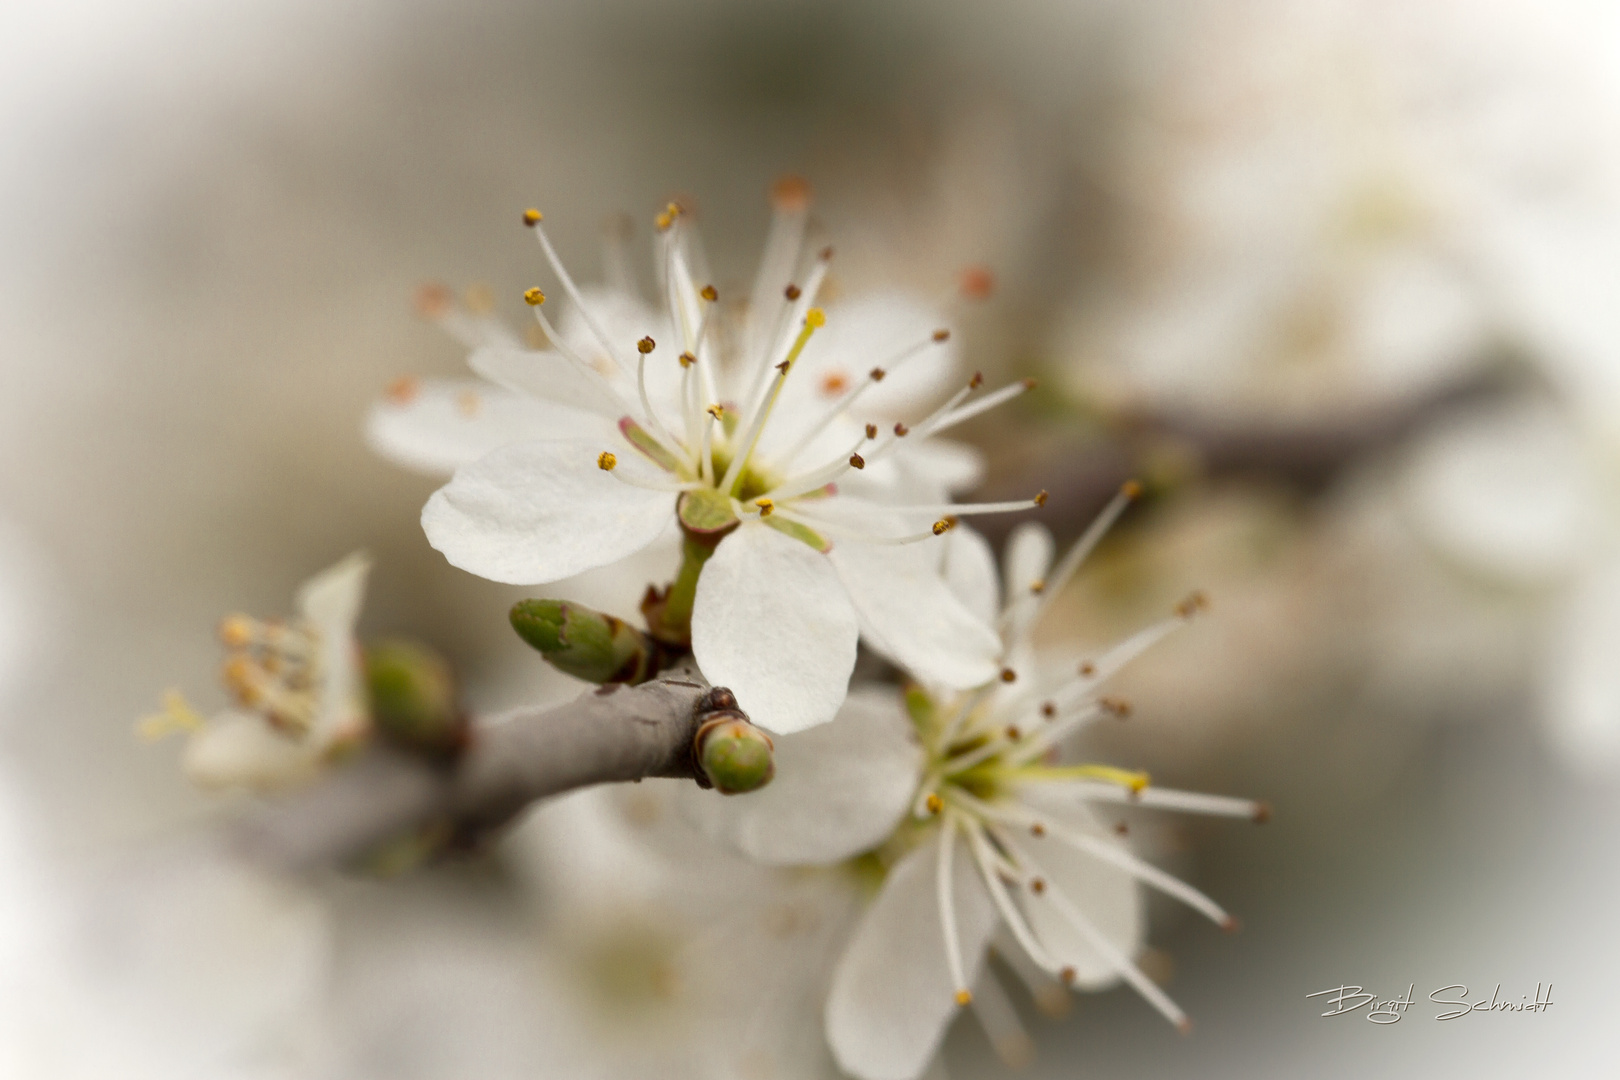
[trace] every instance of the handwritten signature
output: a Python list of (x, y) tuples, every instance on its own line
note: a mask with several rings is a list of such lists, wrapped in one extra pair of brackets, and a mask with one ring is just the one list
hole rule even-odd
[[(1451, 984), (1428, 994), (1429, 1001), (1455, 1007), (1435, 1015), (1434, 1019), (1441, 1021), (1453, 1020), (1476, 1013), (1544, 1012), (1552, 1006), (1552, 984), (1543, 985), (1538, 982), (1533, 999), (1527, 993), (1517, 1001), (1501, 998), (1501, 984), (1497, 984), (1490, 997), (1470, 1001), (1471, 993), (1466, 984)], [(1331, 1008), (1320, 1016), (1327, 1017), (1350, 1014), (1366, 1010), (1363, 1014), (1372, 1023), (1389, 1024), (1397, 1023), (1414, 1003), (1415, 984), (1410, 984), (1404, 995), (1385, 998), (1358, 985), (1345, 985), (1305, 995), (1307, 999), (1326, 997)]]

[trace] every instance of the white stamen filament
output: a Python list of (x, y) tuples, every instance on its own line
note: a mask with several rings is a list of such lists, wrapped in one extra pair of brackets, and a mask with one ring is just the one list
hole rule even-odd
[(636, 416), (637, 410), (602, 374), (597, 368), (582, 357), (557, 332), (539, 305), (533, 305), (530, 310), (545, 334), (559, 352), (615, 403), (623, 415)]
[[(1191, 1026), (1185, 1015), (1174, 1002), (1110, 941), (1059, 888), (1046, 888), (1037, 897), (1037, 901), (1049, 902), (1071, 927), (1118, 973), (1152, 1005), (1181, 1030), (1186, 1030)], [(1044, 871), (1038, 862), (1008, 839), (1002, 838), (1004, 842), (1033, 873), (1051, 881), (1051, 876)]]
[(766, 398), (754, 411), (745, 434), (739, 442), (739, 451), (734, 457), (719, 488), (728, 494), (733, 492), (767, 422), (779, 398), (782, 386), (792, 371), (799, 357), (818, 325), (818, 321), (807, 315), (792, 348), (785, 359), (778, 365)]
[[(1044, 971), (1057, 975), (1063, 967), (1038, 940), (1026, 920), (1013, 902), (995, 866), (994, 854), (980, 824), (970, 821), (965, 827), (982, 878), (1015, 941), (1034, 964)], [(1024, 874), (1015, 868), (1012, 877), (1016, 880), (1022, 880)]]
[(1023, 394), (1032, 388), (1032, 383), (1026, 381), (1011, 384), (987, 395), (974, 403), (960, 407), (942, 416), (927, 428), (927, 435), (934, 435), (960, 424)]
[(1087, 800), (1144, 806), (1152, 808), (1216, 816), (1237, 817), (1254, 820), (1265, 815), (1265, 805), (1251, 800), (1148, 786), (1136, 792), (1116, 785), (1086, 780), (1054, 781), (1062, 785), (1062, 789)]
[(824, 487), (854, 467), (850, 460), (867, 440), (863, 437), (853, 444), (843, 456), (820, 468), (788, 478), (771, 491), (766, 492), (766, 496), (778, 501), (784, 501)]
[(1105, 714), (1103, 707), (1095, 702), (1087, 702), (1083, 708), (1065, 713), (1061, 711), (1055, 721), (1037, 729), (1035, 734), (1027, 741), (1017, 746), (1008, 763), (1016, 767), (1038, 759), (1052, 747)]
[(760, 322), (773, 299), (782, 295), (782, 290), (789, 284), (794, 265), (798, 262), (807, 215), (804, 209), (778, 210), (774, 211), (763, 254), (750, 295), (748, 340), (751, 350), (766, 351), (767, 343), (764, 339)]
[(695, 469), (696, 464), (687, 448), (671, 433), (653, 408), (646, 386), (645, 370), (649, 353), (638, 351), (637, 370), (637, 385), (640, 402), (648, 420), (652, 436), (667, 449), (673, 447), (675, 458)]
[(1227, 912), (1201, 891), (1117, 846), (1097, 837), (1077, 832), (1017, 805), (990, 804), (969, 796), (962, 802), (987, 819), (1026, 829), (1039, 825), (1039, 836), (1049, 836), (1084, 854), (1108, 863), (1198, 911), (1220, 926), (1230, 925), (1232, 920)]
[(959, 1002), (969, 993), (965, 976), (955, 913), (953, 864), (956, 824), (953, 813), (947, 811), (941, 824), (936, 862), (936, 898), (944, 939), (947, 965)]
[(870, 373), (857, 385), (844, 393), (802, 437), (784, 457), (790, 460), (796, 457), (820, 434), (846, 412), (864, 392), (898, 369), (908, 360), (921, 353), (938, 342), (932, 337), (906, 348), (875, 369), (884, 373), (879, 377), (875, 377)]
[[(543, 222), (536, 220), (531, 226), (549, 262), (571, 300), (578, 308), (588, 327), (606, 354), (628, 375), (628, 368), (585, 303), (575, 282), (562, 263), (545, 232)], [(550, 335), (555, 343), (560, 340), (556, 335)]]
[(1125, 485), (1109, 502), (1060, 560), (1055, 570), (1048, 575), (1036, 609), (1028, 625), (1033, 627), (1108, 531), (1134, 499), (1134, 485)]
[(971, 1003), (971, 1007), (1003, 1064), (1009, 1068), (1020, 1068), (1030, 1063), (1034, 1055), (1034, 1043), (1018, 1018), (1016, 1010), (1002, 985), (990, 969), (985, 969), (977, 981)]

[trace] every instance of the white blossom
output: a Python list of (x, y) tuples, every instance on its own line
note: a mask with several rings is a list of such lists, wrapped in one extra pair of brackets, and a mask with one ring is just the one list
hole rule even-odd
[[(544, 584), (618, 562), (656, 542), (678, 522), (686, 538), (683, 565), (666, 602), (677, 637), (688, 626), (692, 651), (710, 682), (731, 687), (754, 720), (776, 732), (796, 731), (831, 719), (844, 697), (859, 633), (883, 654), (948, 686), (971, 686), (991, 676), (997, 642), (941, 583), (936, 537), (952, 529), (959, 515), (1027, 508), (1045, 500), (954, 506), (947, 499), (979, 475), (976, 456), (936, 436), (1029, 388), (1020, 382), (969, 401), (982, 382), (977, 376), (922, 418), (896, 419), (948, 382), (951, 364), (950, 334), (930, 308), (899, 296), (872, 296), (823, 311), (815, 305), (829, 267), (830, 248), (806, 259), (802, 252), (807, 202), (801, 186), (778, 187), (776, 216), (752, 294), (739, 316), (704, 281), (702, 247), (678, 206), (661, 215), (657, 248), (662, 311), (619, 289), (581, 291), (556, 257), (538, 211), (525, 215), (572, 304), (560, 328), (550, 323), (538, 288), (526, 295), (552, 349), (525, 351), (507, 333), (456, 310), (456, 328), (473, 344), (472, 369), (500, 388), (487, 430), (474, 436), (451, 400), (483, 402), (483, 392), (440, 385), (372, 418), (372, 444), (417, 466), (460, 464), (423, 510), (426, 536), (455, 566), (510, 584)], [(471, 450), (497, 447), (469, 462)]]
[(175, 690), (166, 695), (164, 711), (141, 722), (142, 733), (155, 737), (176, 729), (189, 732), (183, 760), (184, 772), (197, 784), (213, 787), (239, 786), (274, 788), (298, 784), (314, 777), (329, 757), (363, 738), (371, 723), (354, 627), (360, 613), (370, 559), (357, 552), (303, 583), (295, 596), (296, 615), (288, 621), (263, 621), (239, 614), (222, 620), (220, 634), (229, 651), (222, 674), (237, 704), (204, 721)]
[[(997, 629), (1002, 644), (999, 678), (964, 692), (921, 681), (903, 696), (852, 695), (849, 706), (874, 715), (778, 741), (779, 776), (799, 768), (799, 779), (698, 813), (708, 829), (767, 862), (823, 862), (871, 851), (887, 868), (882, 888), (842, 955), (826, 1006), (828, 1038), (842, 1067), (865, 1080), (911, 1080), (927, 1067), (955, 1010), (988, 995), (976, 1011), (1000, 1043), (1019, 1043), (1001, 990), (982, 963), (994, 938), (1039, 996), (1064, 985), (1096, 989), (1124, 979), (1178, 1027), (1188, 1024), (1182, 1012), (1132, 961), (1143, 931), (1137, 884), (1158, 888), (1229, 928), (1236, 923), (1208, 897), (1132, 854), (1122, 838), (1099, 821), (1089, 806), (1117, 804), (1263, 819), (1266, 809), (1252, 801), (1154, 788), (1144, 774), (1099, 764), (1054, 764), (1053, 758), (1070, 737), (1101, 717), (1128, 712), (1128, 704), (1099, 694), (1109, 677), (1197, 611), (1202, 598), (1191, 598), (1169, 619), (1148, 627), (1056, 678), (1044, 677), (1029, 640), (1040, 615), (1129, 500), (1124, 492), (1054, 567), (1050, 534), (1034, 524), (1016, 530), (1006, 551), (1004, 601), (987, 543), (966, 529), (953, 536), (945, 573), (965, 602)], [(824, 783), (830, 795), (822, 806), (816, 789)]]

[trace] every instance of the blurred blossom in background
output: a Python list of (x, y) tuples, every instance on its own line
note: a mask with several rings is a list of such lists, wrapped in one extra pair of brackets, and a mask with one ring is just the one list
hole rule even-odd
[[(1260, 831), (1205, 824), (1140, 830), (1145, 852), (1243, 916), (1243, 933), (1219, 937), (1155, 900), (1144, 964), (1198, 1023), (1183, 1039), (1126, 990), (1078, 996), (1061, 1020), (1028, 1011), (1033, 1076), (1347, 1076), (1417, 1072), (1608, 1074), (1620, 1060), (1611, 1010), (1620, 708), (1620, 18), (1595, 1), (1027, 0), (995, 5), (732, 0), (347, 4), (68, 1), (0, 11), (0, 310), (5, 328), (0, 446), (0, 1075), (38, 1077), (832, 1076), (815, 996), (857, 903), (848, 883), (692, 854), (648, 786), (539, 810), (492, 853), (393, 880), (274, 881), (203, 838), (247, 801), (195, 791), (180, 776), (181, 741), (141, 743), (131, 729), (167, 686), (212, 686), (223, 612), (283, 612), (296, 583), (359, 547), (375, 560), (362, 631), (412, 634), (447, 653), (480, 711), (573, 695), (507, 627), (514, 591), (454, 570), (424, 542), (417, 514), (437, 482), (390, 467), (364, 445), (366, 410), (396, 376), (463, 375), (463, 351), (410, 310), (424, 281), (485, 289), (514, 321), (542, 266), (518, 214), (536, 204), (579, 277), (605, 276), (604, 238), (631, 226), (638, 268), (656, 209), (678, 196), (700, 219), (721, 290), (747, 282), (779, 174), (808, 176), (846, 294), (895, 285), (943, 299), (980, 267), (996, 285), (961, 323), (965, 363), (997, 378), (1040, 377), (1040, 390), (968, 431), (991, 462), (986, 491), (1052, 489), (1051, 524), (1072, 536), (1120, 479), (1141, 475), (1149, 491), (1054, 610), (1047, 637), (1093, 647), (1202, 588), (1214, 610), (1121, 676), (1134, 716), (1099, 733), (1095, 752), (1177, 787), (1268, 798), (1275, 818)], [(1514, 999), (1551, 983), (1553, 1008), (1435, 1023), (1426, 994), (1455, 982)], [(1419, 1002), (1398, 1025), (1332, 1016), (1312, 993), (1350, 983), (1394, 997), (1412, 983)], [(1008, 1074), (980, 1027), (964, 1017), (947, 1037), (942, 1068), (957, 1079)], [(786, 977), (765, 1003), (727, 998), (727, 963), (737, 956)], [(755, 1039), (722, 1065), (704, 1055), (747, 1005)], [(699, 914), (724, 901), (747, 913), (728, 943), (704, 937)], [(703, 863), (715, 890), (666, 883), (667, 862)]]

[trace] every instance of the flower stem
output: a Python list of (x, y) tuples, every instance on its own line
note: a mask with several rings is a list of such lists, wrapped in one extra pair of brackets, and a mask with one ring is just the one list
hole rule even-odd
[(683, 538), (681, 564), (674, 581), (662, 592), (650, 587), (642, 602), (642, 608), (650, 634), (662, 644), (689, 649), (691, 640), (691, 621), (697, 585), (703, 566), (715, 551), (720, 538), (696, 537), (688, 533)]

